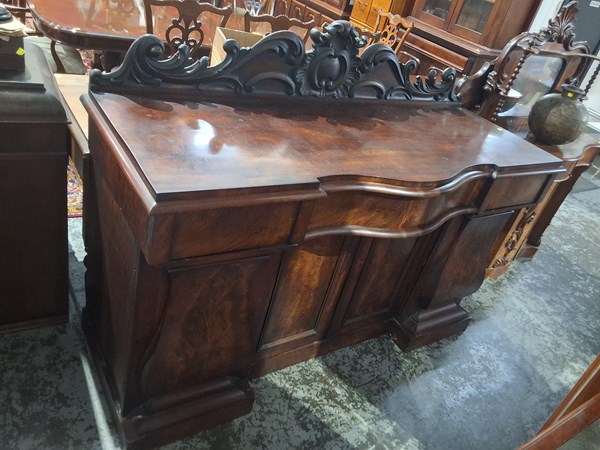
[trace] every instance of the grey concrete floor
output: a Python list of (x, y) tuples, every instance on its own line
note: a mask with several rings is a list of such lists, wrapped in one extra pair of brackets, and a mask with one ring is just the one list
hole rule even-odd
[[(514, 263), (509, 272), (497, 280), (487, 280), (479, 291), (461, 302), (474, 319), (463, 335), (404, 354), (385, 336), (263, 376), (250, 382), (257, 393), (253, 413), (220, 427), (166, 446), (168, 450), (206, 449), (512, 449), (531, 438), (600, 351), (600, 190), (597, 183), (580, 184), (579, 192), (569, 196), (544, 237), (542, 247), (532, 261)], [(81, 219), (70, 219), (72, 311), (70, 324), (0, 336), (0, 449), (121, 449), (105, 409), (103, 392), (97, 386), (79, 323), (79, 307), (84, 302), (81, 230)], [(600, 423), (568, 447), (574, 449), (600, 449)]]

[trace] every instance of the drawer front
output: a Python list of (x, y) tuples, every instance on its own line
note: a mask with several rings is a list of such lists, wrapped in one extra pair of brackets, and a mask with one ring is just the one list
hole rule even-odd
[(378, 15), (377, 8), (384, 12), (388, 12), (390, 8), (391, 4), (391, 0), (373, 0), (371, 6), (368, 16), (366, 20), (368, 25), (371, 27), (375, 27)]
[(175, 221), (170, 256), (172, 260), (202, 256), (241, 250), (288, 244), (292, 238), (292, 233), (299, 208), (299, 203), (285, 203), (272, 205), (263, 205), (202, 211), (177, 214)]
[(526, 205), (538, 202), (549, 183), (554, 179), (555, 174), (540, 174), (531, 176), (512, 176), (500, 177), (496, 179), (491, 187), (486, 199), (482, 206), (482, 210), (491, 210)]
[(321, 13), (314, 9), (307, 6), (306, 5), (304, 12), (303, 21), (306, 22), (313, 20), (314, 20), (317, 26), (321, 23), (321, 17), (322, 17)]
[(366, 23), (370, 12), (371, 2), (367, 0), (356, 0), (352, 10), (351, 18), (359, 22)]
[(288, 15), (291, 18), (299, 19), (300, 20), (304, 20), (304, 17), (305, 5), (297, 1), (292, 1), (290, 7)]
[(288, 15), (288, 13), (290, 5), (290, 1), (288, 0), (278, 0), (275, 5), (274, 10), (274, 14), (275, 16), (280, 15)]
[(350, 186), (330, 186), (322, 185), (329, 195), (317, 201), (308, 226), (307, 238), (324, 235), (349, 234), (373, 237), (413, 237), (429, 233), (451, 218), (457, 215), (473, 213), (479, 210), (479, 205), (487, 180), (482, 178), (469, 181), (446, 192), (436, 195), (411, 195), (400, 193), (383, 194), (376, 192), (367, 192), (359, 187), (354, 189)]

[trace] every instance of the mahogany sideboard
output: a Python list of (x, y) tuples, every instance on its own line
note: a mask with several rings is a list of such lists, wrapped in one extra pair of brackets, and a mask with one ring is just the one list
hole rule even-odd
[(89, 139), (93, 167), (85, 190), (86, 293), (85, 328), (102, 376), (112, 395), (114, 413), (130, 449), (157, 446), (251, 412), (254, 394), (247, 380), (269, 372), (385, 333), (407, 351), (464, 331), (470, 319), (459, 303), (461, 298), (479, 289), (491, 248), (516, 210), (537, 204), (562, 169), (560, 160), (464, 109), (452, 98), (453, 72), (445, 72), (441, 80), (411, 78), (414, 63), (400, 64), (391, 48), (376, 43), (357, 55), (363, 42), (347, 21), (339, 21), (311, 34), (312, 50), (305, 52), (301, 38), (289, 32), (272, 33), (247, 51), (226, 42), (227, 58), (217, 67), (207, 67), (206, 60), (190, 60), (184, 47), (174, 58), (160, 62), (160, 39), (147, 35), (133, 44), (121, 67), (110, 73), (93, 72), (84, 104), (90, 116)]

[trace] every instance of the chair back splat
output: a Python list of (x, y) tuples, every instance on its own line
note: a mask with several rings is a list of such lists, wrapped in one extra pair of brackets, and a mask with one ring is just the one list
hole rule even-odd
[(396, 53), (400, 52), (405, 41), (414, 26), (413, 22), (409, 21), (397, 14), (393, 14), (377, 9), (378, 14), (374, 30), (374, 34), (380, 33), (379, 42), (390, 46)]
[(232, 6), (217, 7), (207, 2), (200, 2), (196, 0), (144, 0), (146, 24), (146, 30), (148, 34), (155, 34), (155, 18), (153, 14), (153, 7), (162, 8), (172, 7), (178, 11), (179, 18), (172, 18), (170, 25), (165, 29), (163, 34), (166, 45), (166, 53), (171, 54), (176, 52), (179, 45), (186, 44), (190, 50), (191, 55), (195, 57), (200, 55), (205, 38), (202, 20), (207, 19), (214, 23), (214, 29), (218, 26), (224, 27), (233, 11)]

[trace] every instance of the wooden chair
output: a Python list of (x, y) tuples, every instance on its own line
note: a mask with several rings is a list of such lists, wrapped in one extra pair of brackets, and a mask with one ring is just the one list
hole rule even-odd
[(414, 24), (401, 16), (400, 15), (384, 12), (380, 9), (376, 8), (378, 14), (374, 29), (374, 33), (380, 33), (379, 42), (388, 45), (394, 50), (397, 55), (400, 52), (405, 41), (414, 26)]
[[(205, 35), (201, 20), (205, 16), (215, 18), (214, 26), (224, 27), (233, 11), (231, 6), (222, 7), (222, 8), (214, 6), (211, 3), (201, 2), (194, 0), (144, 0), (146, 23), (146, 30), (148, 34), (154, 34), (154, 22), (153, 18), (152, 7), (172, 7), (178, 10), (179, 18), (173, 18), (170, 25), (165, 30), (165, 38), (166, 48), (165, 53), (169, 55), (175, 53), (181, 44), (185, 44), (189, 47), (191, 56), (196, 57), (201, 56), (203, 52), (203, 44)], [(204, 53), (208, 53), (206, 48)]]
[[(574, 41), (575, 35), (573, 29), (578, 2), (572, 2), (562, 8), (555, 18), (549, 21), (548, 27), (537, 33), (523, 33), (510, 40), (495, 60), (485, 63), (477, 73), (459, 80), (456, 89), (460, 96), (463, 106), (476, 112), (483, 117), (513, 131), (523, 131), (531, 105), (541, 96), (550, 92), (559, 91), (562, 84), (580, 82), (589, 63), (585, 56), (590, 54), (586, 43)], [(516, 104), (523, 106), (511, 113), (510, 121), (502, 114)], [(586, 95), (597, 75), (595, 74), (585, 88)]]
[(250, 32), (252, 28), (252, 23), (268, 23), (270, 26), (271, 32), (285, 30), (295, 31), (294, 29), (305, 30), (301, 33), (297, 32), (302, 38), (305, 43), (308, 39), (309, 31), (317, 25), (314, 19), (307, 22), (302, 22), (301, 20), (294, 18), (290, 18), (284, 15), (273, 16), (265, 14), (261, 15), (252, 15), (248, 10), (244, 15), (244, 28), (246, 32)]

